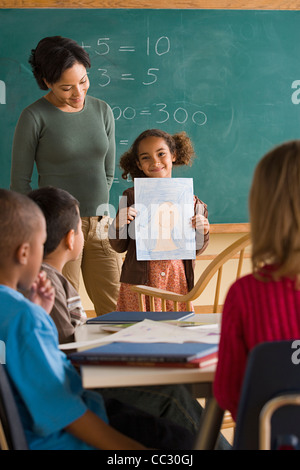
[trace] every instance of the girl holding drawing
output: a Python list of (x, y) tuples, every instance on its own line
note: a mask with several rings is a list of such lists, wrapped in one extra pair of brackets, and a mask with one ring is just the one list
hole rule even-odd
[[(127, 252), (122, 268), (120, 292), (117, 305), (117, 309), (121, 311), (140, 311), (137, 294), (131, 291), (131, 285), (138, 284), (143, 284), (183, 294), (187, 293), (194, 285), (194, 260), (190, 259), (183, 260), (179, 259), (171, 260), (137, 260), (136, 249), (136, 241), (134, 235), (134, 227), (137, 211), (134, 206), (134, 188), (132, 187), (124, 191), (117, 214), (109, 230), (109, 239), (112, 246), (119, 253)], [(190, 139), (185, 132), (178, 133), (173, 136), (161, 130), (151, 129), (145, 131), (139, 135), (129, 150), (123, 154), (120, 160), (120, 166), (123, 170), (122, 176), (125, 180), (129, 174), (132, 179), (139, 178), (172, 178), (172, 166), (190, 165), (194, 156), (194, 150)], [(194, 195), (194, 215), (191, 220), (192, 226), (196, 231), (196, 253), (198, 254), (204, 251), (209, 241), (209, 227), (207, 207), (198, 197)], [(167, 310), (171, 312), (174, 308), (172, 302), (167, 302)], [(160, 300), (156, 299), (155, 310), (161, 310)], [(182, 311), (186, 310), (185, 304), (177, 307)], [(145, 308), (149, 311), (149, 304)]]

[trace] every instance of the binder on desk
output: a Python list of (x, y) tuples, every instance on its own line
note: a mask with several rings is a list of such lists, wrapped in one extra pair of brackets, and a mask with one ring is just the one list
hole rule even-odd
[(87, 350), (69, 354), (69, 358), (74, 364), (83, 365), (110, 365), (149, 366), (195, 368), (199, 368), (211, 365), (217, 362), (218, 345), (207, 343), (137, 343), (115, 342)]
[(171, 321), (178, 320), (176, 321), (184, 320), (194, 315), (194, 312), (175, 312), (171, 311), (167, 312), (150, 312), (134, 311), (130, 312), (118, 311), (114, 311), (103, 315), (92, 318), (90, 318), (85, 322), (88, 324), (129, 324), (138, 322), (142, 321), (146, 319), (157, 321)]

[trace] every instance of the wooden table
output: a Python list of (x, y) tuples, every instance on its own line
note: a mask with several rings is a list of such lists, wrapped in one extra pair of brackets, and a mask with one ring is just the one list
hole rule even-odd
[[(81, 366), (81, 371), (83, 386), (88, 389), (98, 388), (155, 385), (178, 384), (186, 384), (195, 398), (205, 398), (206, 402), (199, 433), (196, 445), (196, 449), (213, 449), (221, 427), (223, 416), (223, 412), (218, 406), (212, 392), (212, 387), (215, 371), (215, 366), (211, 366), (201, 369), (186, 369), (174, 368), (114, 366), (86, 366)], [(84, 341), (93, 340), (108, 335), (101, 329), (100, 325), (83, 325), (77, 328), (76, 335), (76, 341)], [(208, 321), (216, 320), (216, 314), (202, 315), (195, 315), (194, 321)]]

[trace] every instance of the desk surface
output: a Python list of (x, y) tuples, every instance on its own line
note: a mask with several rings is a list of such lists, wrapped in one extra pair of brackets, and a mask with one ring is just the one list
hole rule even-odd
[[(206, 398), (206, 405), (204, 410), (200, 427), (196, 442), (195, 449), (200, 450), (214, 449), (221, 425), (224, 413), (219, 407), (213, 396), (212, 389), (212, 384), (214, 379), (215, 367), (213, 366), (201, 369), (180, 369), (152, 367), (104, 366), (81, 366), (82, 383), (85, 388), (98, 388), (151, 385), (182, 384), (188, 384), (192, 395), (196, 398)], [(106, 334), (101, 329), (100, 325), (83, 325), (77, 328), (76, 335), (76, 341), (81, 341), (94, 340)], [(220, 321), (220, 314), (196, 314), (194, 320), (197, 321), (203, 321), (209, 323), (215, 323)]]
[[(85, 388), (134, 386), (143, 385), (155, 385), (181, 383), (202, 385), (201, 392), (198, 388), (199, 397), (208, 396), (211, 394), (211, 385), (214, 379), (215, 365), (201, 369), (181, 369), (135, 366), (137, 367), (121, 366), (81, 366), (81, 372), (83, 385)], [(76, 341), (94, 340), (106, 334), (101, 329), (100, 325), (83, 325), (76, 330)], [(216, 323), (220, 318), (218, 314), (199, 314), (195, 316), (195, 321), (203, 321), (209, 323)]]

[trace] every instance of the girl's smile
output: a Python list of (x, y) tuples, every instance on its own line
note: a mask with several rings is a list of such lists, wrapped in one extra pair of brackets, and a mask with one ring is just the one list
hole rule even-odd
[(140, 142), (138, 152), (138, 158), (137, 165), (140, 170), (148, 177), (161, 178), (165, 178), (172, 177), (172, 167), (175, 160), (176, 156), (171, 153), (169, 148), (167, 144), (163, 138), (157, 137), (147, 137)]

